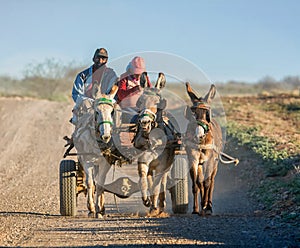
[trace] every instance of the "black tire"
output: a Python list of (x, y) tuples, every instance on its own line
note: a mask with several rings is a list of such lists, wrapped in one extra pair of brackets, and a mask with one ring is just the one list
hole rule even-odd
[(182, 155), (175, 155), (175, 157), (173, 165), (171, 171), (171, 175), (174, 185), (171, 189), (172, 210), (174, 214), (186, 214), (188, 210), (188, 165), (187, 161), (186, 156)]
[(60, 212), (62, 216), (75, 216), (77, 212), (77, 190), (76, 173), (77, 173), (76, 169), (76, 165), (75, 161), (71, 160), (62, 160), (60, 164)]

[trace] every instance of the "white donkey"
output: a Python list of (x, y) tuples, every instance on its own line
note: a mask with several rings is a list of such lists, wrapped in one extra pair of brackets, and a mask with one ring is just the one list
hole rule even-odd
[[(73, 136), (74, 144), (78, 154), (78, 158), (83, 167), (86, 176), (87, 196), (87, 205), (89, 212), (89, 216), (99, 218), (105, 213), (104, 200), (104, 188), (103, 188), (107, 174), (111, 166), (107, 161), (103, 152), (110, 144), (113, 122), (112, 114), (114, 109), (114, 97), (118, 89), (118, 86), (114, 86), (108, 95), (100, 94), (96, 96), (96, 100), (93, 102), (90, 100), (84, 100), (80, 106), (81, 113), (79, 116), (78, 121)], [(96, 185), (96, 200), (94, 195)]]

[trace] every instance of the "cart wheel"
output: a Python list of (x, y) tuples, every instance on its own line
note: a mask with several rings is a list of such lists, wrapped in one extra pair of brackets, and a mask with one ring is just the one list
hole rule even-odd
[(77, 188), (76, 181), (76, 165), (75, 161), (71, 160), (62, 160), (60, 164), (60, 211), (61, 215), (66, 216), (75, 216), (77, 211), (76, 207), (77, 203), (77, 197), (76, 192)]
[(188, 164), (186, 158), (186, 156), (182, 155), (175, 155), (175, 157), (173, 165), (171, 171), (171, 176), (173, 181), (174, 179), (174, 186), (171, 188), (172, 210), (174, 214), (183, 214), (187, 213), (188, 209)]

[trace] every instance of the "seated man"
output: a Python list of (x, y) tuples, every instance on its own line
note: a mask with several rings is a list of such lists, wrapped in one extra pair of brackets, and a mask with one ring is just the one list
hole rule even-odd
[(92, 103), (98, 93), (105, 94), (109, 93), (112, 87), (117, 81), (117, 76), (114, 70), (106, 66), (108, 59), (108, 54), (106, 48), (98, 48), (95, 52), (93, 58), (93, 65), (86, 69), (81, 72), (77, 75), (73, 85), (72, 92), (72, 97), (75, 103), (75, 106), (73, 110), (73, 114), (72, 123), (76, 125), (77, 119), (78, 117), (76, 112), (78, 108), (84, 100), (88, 100)]
[[(73, 112), (73, 116), (70, 121), (70, 122), (76, 126), (78, 123), (79, 116), (82, 114), (82, 110), (86, 112), (91, 109), (95, 98), (98, 94), (108, 94), (118, 79), (117, 75), (113, 69), (106, 66), (108, 59), (108, 51), (104, 48), (97, 48), (92, 59), (93, 63), (92, 65), (79, 73), (77, 75), (73, 85), (72, 92), (72, 97), (74, 101), (75, 105), (72, 111)], [(65, 154), (66, 157), (70, 150), (74, 147), (73, 140), (73, 133), (71, 139), (66, 136), (64, 138), (67, 142), (66, 146), (70, 146)]]

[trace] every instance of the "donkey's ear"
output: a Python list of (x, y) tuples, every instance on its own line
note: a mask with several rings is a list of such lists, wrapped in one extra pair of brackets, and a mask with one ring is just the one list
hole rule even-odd
[(209, 91), (204, 98), (205, 102), (210, 103), (212, 99), (214, 99), (216, 92), (216, 86), (213, 84), (212, 84)]
[(143, 89), (144, 88), (148, 86), (147, 72), (143, 72), (140, 77), (140, 85)]
[(113, 85), (113, 86), (109, 94), (111, 98), (114, 98), (118, 90), (118, 86), (117, 85)]
[(166, 79), (164, 73), (160, 72), (158, 75), (158, 78), (155, 85), (155, 88), (160, 89), (164, 88), (166, 84)]
[(196, 101), (199, 101), (199, 99), (193, 91), (189, 83), (190, 82), (186, 82), (186, 89), (188, 94), (190, 98), (193, 103)]

